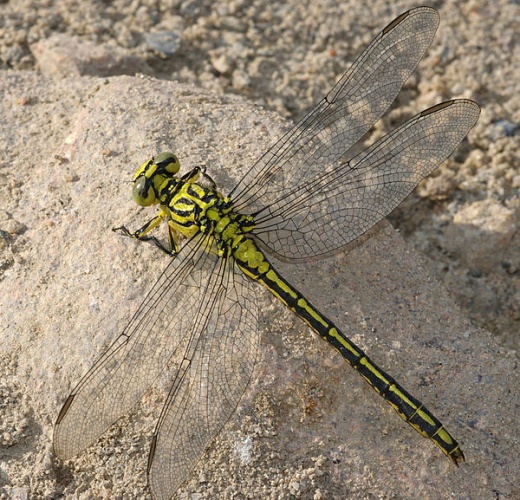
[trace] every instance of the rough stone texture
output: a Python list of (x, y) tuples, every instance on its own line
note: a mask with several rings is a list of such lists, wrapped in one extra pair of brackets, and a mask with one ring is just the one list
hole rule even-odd
[[(0, 172), (0, 498), (146, 498), (146, 461), (149, 439), (162, 397), (160, 391), (150, 393), (144, 404), (79, 459), (61, 465), (51, 452), (52, 427), (66, 395), (128, 320), (169, 258), (110, 232), (111, 227), (124, 222), (135, 228), (150, 216), (132, 203), (128, 182), (138, 163), (162, 149), (177, 150), (186, 169), (202, 162), (225, 190), (287, 128), (286, 122), (239, 99), (214, 95), (235, 93), (287, 116), (298, 117), (328, 90), (347, 65), (383, 26), (415, 3), (347, 1), (269, 2), (265, 0), (93, 2), (20, 0), (0, 4), (0, 147)], [(461, 96), (475, 99), (484, 109), (468, 141), (393, 214), (391, 220), (422, 257), (418, 259), (394, 232), (383, 226), (369, 242), (313, 268), (281, 266), (281, 271), (305, 292), (381, 365), (439, 416), (462, 444), (468, 461), (457, 470), (430, 444), (401, 421), (333, 351), (292, 314), (266, 296), (262, 321), (263, 342), (253, 384), (237, 413), (194, 472), (181, 498), (418, 498), (518, 498), (518, 328), (520, 316), (520, 196), (520, 100), (518, 2), (505, 1), (449, 2), (440, 3), (441, 26), (430, 50), (397, 99), (396, 106), (374, 130), (377, 137), (415, 113), (442, 100)], [(147, 45), (148, 33), (167, 32), (182, 36), (178, 51), (168, 58)], [(137, 71), (210, 89), (213, 93), (144, 78), (103, 78)], [(492, 331), (492, 337), (471, 327), (429, 273), (439, 279), (468, 317)]]
[[(55, 80), (28, 73), (3, 73), (1, 83), (3, 89), (2, 126), (4, 216), (11, 230), (2, 232), (4, 266), (1, 297), (2, 351), (0, 371), (2, 439), (1, 493), (7, 498), (115, 498), (146, 498), (146, 459), (150, 435), (164, 395), (157, 388), (134, 413), (115, 426), (100, 442), (75, 460), (60, 464), (51, 451), (53, 424), (66, 395), (112, 339), (117, 335), (169, 259), (152, 247), (123, 238), (109, 230), (120, 222), (136, 227), (150, 216), (131, 202), (128, 181), (139, 162), (163, 149), (178, 150), (185, 167), (204, 162), (224, 191), (285, 128), (284, 121), (239, 99), (217, 97), (189, 86), (143, 78), (119, 77), (106, 80), (79, 78)], [(179, 498), (358, 498), (375, 497), (487, 498), (497, 491), (514, 499), (519, 464), (517, 404), (518, 380), (515, 358), (463, 319), (440, 284), (429, 278), (419, 260), (388, 225), (383, 225), (372, 239), (345, 254), (306, 266), (280, 265), (280, 269), (381, 364), (434, 411), (462, 443), (468, 461), (457, 469), (431, 444), (412, 430), (323, 342), (288, 311), (268, 297), (261, 303), (263, 340), (254, 382), (234, 417), (196, 469)]]

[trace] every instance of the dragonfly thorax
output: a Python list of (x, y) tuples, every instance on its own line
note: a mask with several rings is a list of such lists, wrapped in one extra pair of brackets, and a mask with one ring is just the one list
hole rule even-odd
[[(216, 188), (212, 179), (203, 173), (200, 167), (196, 167), (189, 172), (180, 177), (176, 176), (179, 170), (179, 162), (176, 156), (171, 153), (162, 153), (142, 164), (134, 177), (134, 199), (141, 206), (159, 204), (161, 209), (160, 217), (167, 220), (171, 229), (189, 238), (200, 232), (214, 237), (217, 252), (221, 256), (228, 256), (237, 245), (243, 240), (244, 234), (250, 232), (254, 226), (253, 217), (234, 212), (231, 200), (223, 196)], [(208, 182), (204, 184), (198, 181), (202, 178), (206, 178)]]

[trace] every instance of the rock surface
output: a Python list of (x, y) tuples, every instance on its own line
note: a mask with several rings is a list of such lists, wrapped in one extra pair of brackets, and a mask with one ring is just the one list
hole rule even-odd
[[(146, 78), (119, 77), (104, 79), (82, 77), (56, 80), (29, 73), (7, 72), (0, 77), (3, 91), (2, 116), (3, 182), (0, 189), (4, 209), (0, 319), (3, 326), (0, 365), (1, 456), (0, 491), (8, 498), (147, 498), (145, 467), (151, 433), (164, 396), (160, 387), (148, 394), (141, 406), (111, 429), (97, 444), (76, 459), (62, 464), (52, 453), (52, 427), (65, 397), (108, 344), (117, 336), (169, 259), (151, 246), (120, 237), (109, 229), (123, 222), (136, 228), (151, 216), (131, 202), (129, 180), (140, 162), (164, 149), (177, 151), (185, 168), (204, 163), (224, 192), (287, 127), (284, 121), (237, 98), (221, 97), (188, 86)], [(408, 427), (342, 360), (303, 323), (267, 296), (261, 298), (263, 338), (253, 383), (234, 416), (179, 493), (180, 498), (392, 498), (489, 498), (498, 492), (505, 498), (517, 498), (518, 448), (518, 371), (515, 356), (497, 345), (490, 335), (471, 326), (450, 300), (442, 286), (430, 278), (418, 258), (388, 225), (382, 225), (373, 237), (348, 253), (307, 266), (280, 265), (280, 270), (332, 318), (383, 367), (437, 414), (462, 444), (468, 461), (456, 469), (435, 447)]]

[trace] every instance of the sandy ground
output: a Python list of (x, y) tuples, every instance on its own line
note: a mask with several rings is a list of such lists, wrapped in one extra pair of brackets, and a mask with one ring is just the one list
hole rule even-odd
[[(66, 395), (127, 320), (167, 260), (152, 250), (114, 236), (109, 228), (123, 221), (136, 226), (145, 218), (128, 200), (128, 180), (139, 163), (158, 149), (176, 149), (186, 166), (204, 162), (222, 186), (228, 185), (287, 128), (283, 120), (251, 104), (261, 105), (289, 118), (297, 118), (324, 94), (362, 47), (396, 15), (415, 5), (400, 1), (389, 8), (379, 1), (367, 6), (351, 2), (287, 3), (276, 7), (265, 1), (249, 2), (188, 2), (113, 4), (26, 2), (0, 4), (1, 117), (2, 177), (0, 218), (2, 355), (0, 362), (1, 498), (146, 498), (146, 450), (161, 396), (150, 396), (144, 405), (85, 456), (63, 466), (51, 453), (52, 424)], [(481, 120), (458, 151), (391, 217), (409, 243), (422, 253), (419, 262), (388, 229), (347, 255), (323, 264), (305, 280), (311, 294), (317, 276), (332, 275), (334, 288), (316, 297), (385, 368), (425, 401), (463, 442), (469, 462), (456, 471), (432, 446), (406, 427), (328, 348), (312, 338), (308, 329), (267, 298), (264, 304), (280, 318), (273, 323), (268, 311), (261, 324), (265, 338), (250, 394), (186, 487), (184, 498), (268, 498), (425, 497), (517, 498), (518, 432), (514, 394), (518, 393), (517, 363), (519, 308), (519, 153), (520, 91), (519, 5), (503, 2), (436, 3), (442, 22), (431, 49), (375, 133), (379, 135), (423, 108), (453, 97), (471, 97), (482, 106)], [(442, 282), (465, 315), (494, 334), (494, 340), (461, 318), (438, 282), (429, 280), (428, 273)], [(202, 87), (208, 91), (140, 78), (106, 78), (139, 73)], [(146, 36), (163, 30), (180, 38), (162, 36), (162, 45)]]

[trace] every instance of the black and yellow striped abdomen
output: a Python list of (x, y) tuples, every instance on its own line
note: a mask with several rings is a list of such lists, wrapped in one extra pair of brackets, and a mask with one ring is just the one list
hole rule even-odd
[(464, 455), (458, 443), (445, 429), (442, 423), (417, 399), (409, 393), (389, 375), (381, 369), (358, 347), (351, 341), (327, 318), (323, 315), (293, 287), (279, 275), (263, 253), (251, 239), (245, 238), (238, 247), (234, 249), (233, 256), (240, 269), (251, 278), (261, 283), (293, 311), (317, 333), (331, 344), (370, 385), (379, 394), (394, 408), (401, 417), (423, 436), (430, 439), (456, 464), (464, 460)]

